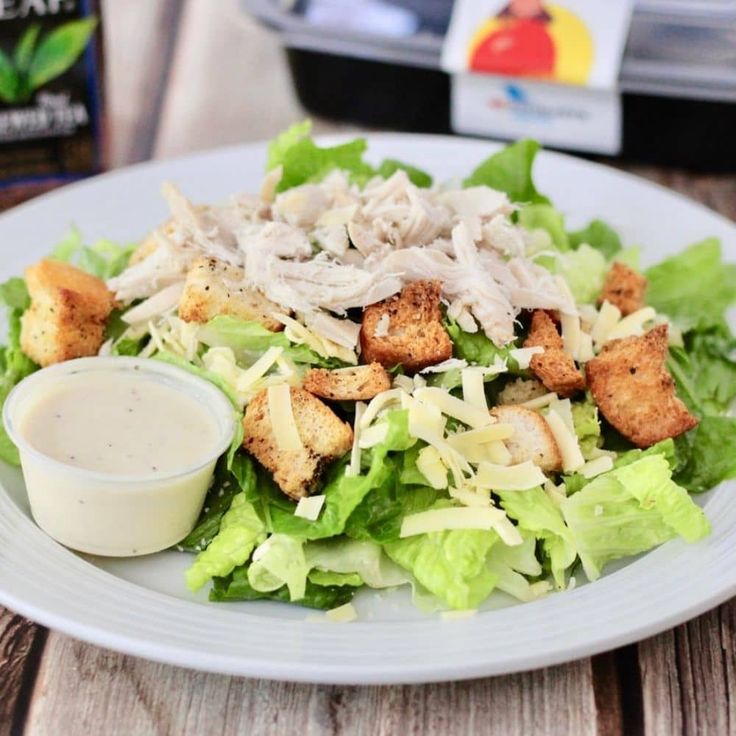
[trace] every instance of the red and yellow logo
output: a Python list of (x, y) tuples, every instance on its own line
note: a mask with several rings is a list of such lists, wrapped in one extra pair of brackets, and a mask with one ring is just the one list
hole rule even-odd
[(560, 5), (533, 0), (512, 0), (498, 15), (482, 23), (471, 39), (468, 57), (468, 65), (470, 70), (512, 76), (522, 76), (580, 85), (587, 83), (593, 63), (594, 51), (593, 39), (585, 23), (574, 13)]

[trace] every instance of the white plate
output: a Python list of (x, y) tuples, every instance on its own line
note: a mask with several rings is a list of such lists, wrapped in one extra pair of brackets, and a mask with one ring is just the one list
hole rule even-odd
[[(692, 546), (676, 540), (603, 577), (597, 582), (529, 604), (484, 611), (469, 619), (446, 621), (417, 613), (404, 593), (365, 596), (356, 602), (361, 620), (343, 625), (310, 622), (304, 609), (275, 603), (211, 604), (186, 592), (182, 575), (190, 557), (172, 552), (129, 561), (83, 558), (55, 544), (32, 523), (19, 472), (0, 466), (0, 603), (43, 624), (99, 645), (143, 657), (199, 669), (257, 677), (335, 683), (424, 682), (498, 674), (544, 666), (592, 654), (654, 634), (719, 604), (736, 593), (736, 505), (732, 501), (736, 483), (726, 484), (702, 499), (714, 528), (711, 538)], [(136, 240), (167, 215), (159, 190), (162, 180), (174, 180), (194, 200), (217, 201), (236, 191), (256, 191), (266, 158), (264, 145), (249, 145), (168, 161), (150, 163), (106, 175), (45, 196), (0, 217), (3, 279), (47, 253), (74, 222), (88, 239)], [(724, 218), (673, 193), (620, 172), (557, 154), (543, 153), (536, 164), (536, 183), (567, 215), (571, 228), (601, 216), (618, 228), (627, 244), (644, 244), (647, 264), (708, 235), (722, 237), (726, 254), (734, 254), (736, 228)], [(371, 135), (371, 158), (391, 157), (415, 163), (441, 179), (464, 175), (495, 148), (486, 142), (423, 136)]]

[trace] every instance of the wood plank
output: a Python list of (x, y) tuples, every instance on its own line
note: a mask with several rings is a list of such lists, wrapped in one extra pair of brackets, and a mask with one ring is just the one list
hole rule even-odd
[(0, 736), (7, 736), (15, 732), (18, 725), (23, 721), (25, 708), (37, 667), (38, 656), (45, 640), (45, 630), (6, 609), (0, 607)]
[(450, 734), (484, 734), (510, 736), (535, 734), (598, 734), (590, 659), (525, 674), (466, 682), (402, 687), (333, 687), (278, 683), (205, 674), (157, 664), (97, 649), (58, 634), (51, 635), (43, 658), (26, 728), (26, 734), (56, 736), (60, 723), (75, 723), (78, 732), (111, 734), (200, 733), (240, 734), (245, 730), (259, 734), (329, 734), (357, 736), (400, 733), (427, 736), (446, 736)]
[(643, 642), (639, 644), (646, 734), (699, 735), (736, 733), (736, 645), (736, 602), (731, 602), (678, 628)]
[[(154, 154), (156, 158), (165, 158), (197, 150), (234, 143), (272, 138), (274, 134), (308, 115), (299, 107), (292, 89), (281, 45), (274, 34), (266, 32), (243, 12), (239, 2), (220, 3), (215, 13), (210, 0), (189, 0), (182, 17), (177, 50), (174, 56)], [(352, 129), (345, 126), (315, 120), (315, 132), (322, 133)]]
[[(730, 602), (684, 625), (640, 643), (638, 649), (644, 726), (646, 734), (715, 734), (736, 733), (736, 653), (736, 603)], [(678, 170), (665, 171), (655, 167), (625, 166), (628, 170), (669, 187), (731, 218), (736, 220), (736, 177), (727, 175), (694, 174)]]
[(177, 0), (102, 0), (105, 64), (105, 84), (108, 126), (108, 158), (111, 168), (150, 158), (157, 127), (172, 52), (174, 47), (182, 3)]

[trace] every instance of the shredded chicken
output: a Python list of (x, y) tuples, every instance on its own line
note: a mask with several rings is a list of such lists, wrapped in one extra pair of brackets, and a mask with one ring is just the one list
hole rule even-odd
[(164, 194), (172, 213), (169, 221), (150, 236), (155, 245), (151, 252), (108, 284), (122, 304), (152, 296), (183, 279), (192, 262), (203, 255), (243, 269), (247, 288), (255, 289), (288, 312), (301, 313), (305, 323), (331, 341), (352, 350), (358, 341), (354, 323), (333, 316), (343, 316), (347, 309), (371, 305), (399, 292), (406, 283), (418, 280), (439, 280), (449, 316), (470, 333), (480, 329), (499, 346), (513, 341), (515, 320), (522, 309), (552, 309), (575, 315), (575, 305), (549, 272), (525, 257), (529, 236), (509, 219), (515, 207), (505, 194), (485, 187), (432, 190), (415, 187), (401, 169), (387, 179), (373, 178), (362, 191), (337, 170), (318, 183), (309, 183), (276, 194), (283, 173), (277, 169), (266, 174), (258, 196), (240, 195), (221, 206), (195, 206), (174, 185), (164, 185)]

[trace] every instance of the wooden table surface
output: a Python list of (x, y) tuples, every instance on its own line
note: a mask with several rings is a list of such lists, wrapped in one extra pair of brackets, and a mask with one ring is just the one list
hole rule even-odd
[[(689, 623), (638, 644), (587, 659), (534, 672), (458, 683), (395, 687), (336, 687), (299, 685), (204, 674), (149, 662), (106, 651), (44, 629), (0, 607), (0, 736), (11, 734), (226, 734), (245, 733), (258, 734), (502, 734), (506, 736), (537, 734), (736, 734), (736, 605), (730, 602)], [(296, 104), (278, 41), (243, 17), (235, 0), (108, 0), (103, 3), (113, 166), (181, 154), (218, 145), (266, 138), (305, 115)], [(713, 176), (627, 165), (626, 169), (687, 194), (731, 218), (736, 218), (736, 175)], [(346, 129), (317, 120), (317, 132)]]

